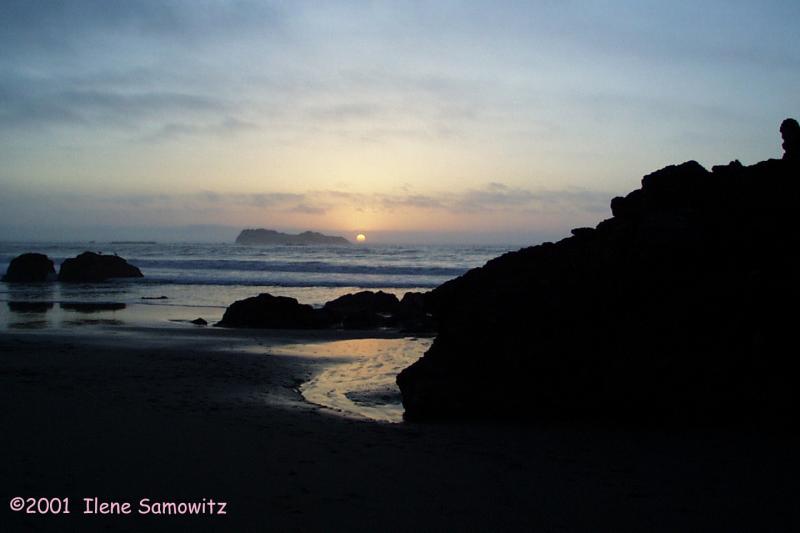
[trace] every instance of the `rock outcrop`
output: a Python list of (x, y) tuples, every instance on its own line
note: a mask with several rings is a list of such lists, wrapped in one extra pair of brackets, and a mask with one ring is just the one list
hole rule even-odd
[(138, 278), (143, 277), (142, 272), (136, 267), (130, 264), (124, 259), (115, 255), (104, 255), (91, 252), (84, 252), (76, 257), (64, 260), (60, 268), (58, 280), (64, 282), (97, 282), (115, 278)]
[(324, 305), (324, 309), (333, 312), (345, 314), (356, 312), (367, 312), (392, 314), (396, 312), (400, 303), (397, 297), (393, 294), (386, 293), (382, 291), (375, 292), (371, 291), (362, 291), (357, 293), (345, 295), (328, 302)]
[(348, 294), (326, 303), (321, 309), (315, 309), (309, 305), (300, 304), (294, 298), (276, 297), (266, 293), (235, 302), (228, 308), (218, 326), (230, 327), (276, 329), (372, 329), (382, 327), (391, 327), (422, 333), (432, 331), (433, 323), (425, 308), (425, 294), (408, 292), (400, 302), (395, 295), (383, 292), (362, 291), (354, 294)]
[(226, 310), (221, 321), (215, 325), (227, 327), (273, 329), (314, 329), (324, 327), (328, 324), (313, 306), (298, 303), (296, 299), (287, 297), (273, 296), (267, 293), (263, 293), (257, 296), (234, 302)]
[(368, 329), (377, 327), (393, 325), (400, 303), (395, 295), (382, 292), (363, 291), (353, 294), (347, 294), (325, 304), (322, 310), (328, 314), (332, 323), (347, 329)]
[(586, 419), (624, 421), (639, 424), (661, 423), (796, 422), (798, 401), (798, 360), (792, 348), (798, 270), (796, 209), (800, 198), (800, 179), (791, 124), (784, 133), (785, 158), (744, 166), (737, 161), (708, 171), (696, 162), (670, 166), (644, 177), (641, 188), (611, 202), (613, 217), (592, 228), (576, 229), (571, 237), (509, 253), (440, 286), (427, 296), (427, 303), (438, 320), (438, 335), (428, 353), (397, 377), (408, 419), (417, 420), (464, 417), (530, 417), (540, 420)]
[(14, 258), (9, 264), (6, 274), (3, 276), (2, 281), (9, 282), (38, 282), (51, 281), (55, 279), (56, 275), (53, 261), (49, 259), (46, 255), (37, 253), (25, 253)]
[(784, 150), (784, 159), (789, 159), (797, 161), (800, 157), (800, 125), (794, 118), (790, 118), (783, 121), (780, 129), (783, 140), (782, 146)]
[(430, 293), (410, 292), (406, 292), (401, 300), (395, 315), (398, 322), (404, 330), (412, 332), (423, 333), (430, 333), (436, 331), (436, 324), (431, 313), (428, 312), (427, 298)]
[(237, 237), (236, 244), (259, 245), (347, 245), (351, 244), (348, 240), (340, 236), (328, 236), (317, 232), (307, 231), (295, 235), (278, 232), (274, 230), (260, 229), (244, 229)]

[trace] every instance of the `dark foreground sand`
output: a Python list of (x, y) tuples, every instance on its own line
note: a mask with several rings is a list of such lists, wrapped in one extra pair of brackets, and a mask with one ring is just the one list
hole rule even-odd
[[(343, 418), (302, 402), (295, 389), (299, 381), (308, 379), (322, 363), (309, 359), (260, 355), (244, 350), (255, 338), (207, 328), (179, 335), (176, 330), (125, 329), (100, 335), (84, 332), (0, 333), (0, 485), (2, 489), (1, 531), (154, 531), (354, 531), (518, 530), (523, 531), (798, 531), (798, 438), (786, 434), (739, 430), (631, 430), (498, 424), (392, 425)], [(137, 516), (138, 500), (147, 497), (154, 501), (200, 501), (204, 498), (227, 502), (227, 516)], [(11, 512), (8, 501), (13, 497), (70, 497), (71, 515), (41, 516)], [(108, 517), (81, 514), (84, 496), (133, 503), (133, 515)], [(267, 345), (298, 336), (288, 331), (254, 340)]]

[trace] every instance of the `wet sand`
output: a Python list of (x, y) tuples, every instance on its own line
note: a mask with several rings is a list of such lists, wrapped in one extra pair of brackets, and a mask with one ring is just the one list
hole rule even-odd
[[(535, 426), (528, 424), (385, 424), (342, 417), (303, 401), (297, 388), (326, 368), (325, 358), (282, 355), (279, 346), (345, 338), (342, 333), (238, 332), (208, 328), (118, 328), (0, 332), (0, 436), (2, 501), (0, 531), (129, 531), (154, 530), (195, 531), (375, 531), (507, 530), (526, 531), (785, 531), (798, 529), (796, 436), (750, 430), (635, 430), (615, 428)], [(108, 501), (129, 501), (135, 510), (141, 498), (167, 502), (214, 500), (228, 502), (225, 516), (82, 515), (82, 498), (95, 496)], [(10, 511), (9, 502), (12, 497), (70, 497), (72, 514), (57, 516), (27, 515)], [(263, 355), (254, 345), (276, 354)]]

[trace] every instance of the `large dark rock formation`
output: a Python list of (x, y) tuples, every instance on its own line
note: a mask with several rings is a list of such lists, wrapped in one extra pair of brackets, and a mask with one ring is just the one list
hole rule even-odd
[(130, 264), (124, 259), (115, 255), (104, 255), (91, 252), (84, 252), (76, 257), (65, 260), (61, 265), (58, 280), (65, 282), (97, 282), (115, 278), (139, 278), (144, 276), (138, 268)]
[(274, 230), (260, 229), (244, 229), (237, 237), (236, 244), (259, 245), (347, 245), (351, 244), (348, 240), (340, 236), (329, 236), (316, 232), (307, 231), (296, 235), (282, 233)]
[(53, 261), (49, 259), (46, 255), (37, 253), (26, 253), (13, 258), (9, 265), (6, 274), (3, 276), (2, 281), (11, 282), (42, 282), (56, 279), (55, 270)]
[(509, 253), (440, 286), (429, 295), (428, 303), (439, 321), (439, 335), (424, 357), (397, 376), (408, 419), (520, 416), (560, 420), (572, 418), (650, 423), (719, 423), (763, 420), (796, 421), (798, 401), (798, 366), (793, 339), (797, 290), (797, 210), (800, 185), (797, 159), (788, 155), (793, 146), (783, 133), (788, 157), (743, 167), (738, 161), (708, 171), (696, 162), (670, 166), (644, 177), (641, 188), (611, 202), (613, 217), (592, 228), (576, 229), (571, 237)]
[(312, 306), (298, 303), (296, 299), (287, 297), (273, 296), (267, 293), (263, 293), (257, 296), (234, 302), (226, 310), (221, 321), (215, 325), (226, 327), (276, 329), (313, 329), (323, 327), (327, 325), (318, 312)]

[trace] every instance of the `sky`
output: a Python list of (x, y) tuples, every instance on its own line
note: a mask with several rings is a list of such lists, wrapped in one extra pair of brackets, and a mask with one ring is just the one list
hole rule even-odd
[(800, 115), (799, 1), (684, 1), (370, 2), (127, 1), (101, 0), (33, 1), (0, 1), (0, 240), (70, 239), (227, 240), (246, 226), (290, 231), (314, 230), (351, 237), (362, 231), (374, 242), (538, 242), (567, 235), (570, 228), (592, 225), (610, 216), (609, 199), (637, 188), (643, 175), (669, 164), (695, 159), (707, 167), (737, 159), (746, 164), (781, 155), (778, 127), (783, 118)]

